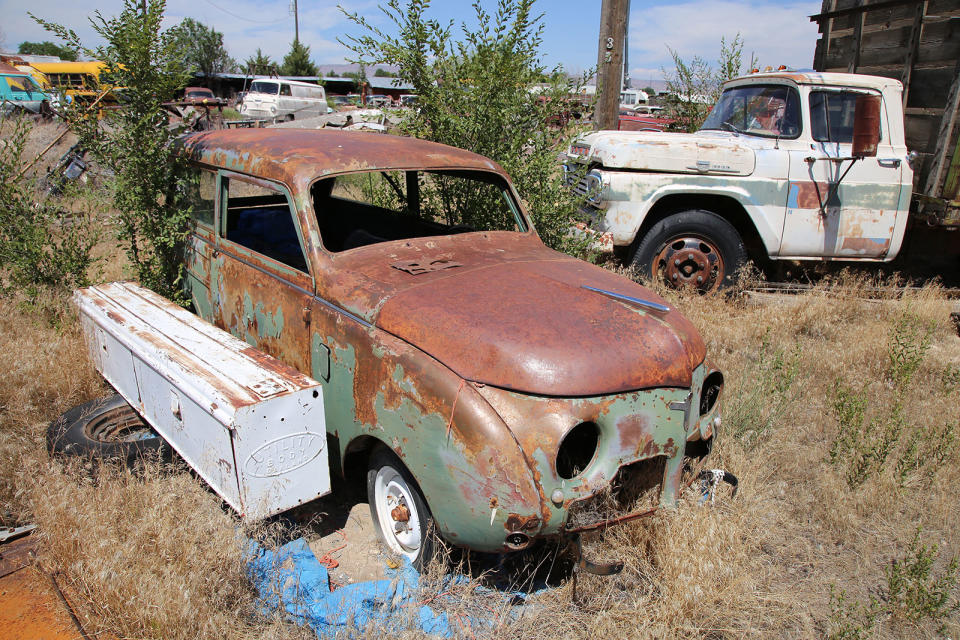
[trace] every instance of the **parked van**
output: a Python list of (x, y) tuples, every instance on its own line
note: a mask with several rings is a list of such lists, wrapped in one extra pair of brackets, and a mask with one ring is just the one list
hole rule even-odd
[(51, 98), (36, 82), (29, 74), (4, 63), (0, 63), (0, 116), (15, 112), (50, 113), (49, 109)]
[(242, 116), (261, 119), (292, 120), (324, 115), (333, 110), (327, 104), (325, 92), (322, 86), (305, 82), (274, 79), (259, 79), (252, 82), (249, 91), (244, 97), (240, 110)]

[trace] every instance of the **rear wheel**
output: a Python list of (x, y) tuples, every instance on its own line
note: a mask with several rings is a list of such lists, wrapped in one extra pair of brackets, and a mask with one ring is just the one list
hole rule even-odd
[(407, 557), (417, 570), (423, 570), (434, 556), (438, 543), (431, 514), (416, 482), (397, 456), (385, 448), (379, 448), (371, 455), (367, 478), (367, 494), (372, 517), (379, 538), (390, 551)]
[(691, 287), (703, 293), (710, 292), (731, 285), (736, 273), (746, 260), (746, 253), (742, 240), (734, 227), (725, 219), (710, 211), (695, 209), (673, 214), (654, 224), (641, 240), (631, 263), (643, 274), (674, 288)]

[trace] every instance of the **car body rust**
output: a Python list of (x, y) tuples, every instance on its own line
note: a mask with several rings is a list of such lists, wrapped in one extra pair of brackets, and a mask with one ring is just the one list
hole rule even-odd
[[(680, 490), (685, 443), (711, 438), (720, 403), (698, 412), (705, 384), (716, 384), (703, 341), (691, 323), (656, 294), (620, 276), (549, 249), (539, 239), (502, 167), (474, 153), (424, 141), (358, 132), (302, 131), (259, 129), (193, 134), (182, 139), (181, 150), (197, 172), (211, 172), (218, 182), (213, 223), (195, 221), (187, 246), (186, 292), (198, 314), (304, 374), (322, 382), (332, 469), (364, 471), (369, 452), (381, 445), (393, 451), (416, 480), (441, 535), (451, 543), (481, 551), (505, 552), (519, 548), (506, 538), (519, 532), (532, 539), (563, 535), (572, 507), (610, 488), (620, 469), (654, 460), (663, 465), (658, 493), (660, 505), (674, 504)], [(339, 214), (317, 197), (317, 185), (346, 176), (367, 176), (379, 172), (479, 176), (486, 183), (499, 185), (522, 221), (514, 230), (475, 230), (402, 237), (337, 251), (325, 244), (324, 221)], [(225, 185), (236, 180), (271, 189), (271, 206), (289, 206), (305, 264), (290, 266), (230, 239), (230, 219), (244, 208), (231, 202)], [(575, 426), (591, 424), (593, 453), (563, 476)], [(647, 512), (650, 506), (625, 505), (616, 518)], [(399, 269), (395, 266), (446, 264), (456, 267)]]

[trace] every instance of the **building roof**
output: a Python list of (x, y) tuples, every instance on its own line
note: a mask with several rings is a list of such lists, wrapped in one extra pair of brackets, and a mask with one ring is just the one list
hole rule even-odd
[(405, 82), (401, 82), (399, 78), (389, 77), (368, 76), (368, 84), (371, 89), (384, 89), (410, 91), (414, 89), (413, 85)]
[(184, 156), (199, 162), (282, 182), (296, 190), (304, 191), (315, 178), (329, 174), (370, 170), (455, 169), (490, 171), (506, 176), (505, 172), (496, 162), (475, 153), (420, 139), (353, 131), (286, 129), (269, 128), (210, 131), (183, 136), (178, 141)]

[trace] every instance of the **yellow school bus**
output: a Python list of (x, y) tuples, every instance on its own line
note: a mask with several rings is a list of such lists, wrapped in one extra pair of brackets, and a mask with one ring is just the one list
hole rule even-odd
[[(93, 102), (104, 88), (98, 79), (105, 65), (102, 61), (87, 61), (85, 62), (37, 62), (31, 63), (34, 68), (46, 75), (53, 87), (73, 99), (81, 101)], [(100, 104), (116, 104), (116, 96), (109, 94), (101, 100)]]

